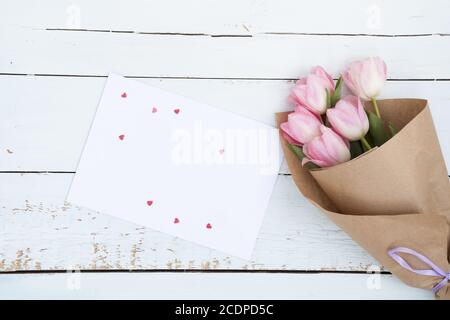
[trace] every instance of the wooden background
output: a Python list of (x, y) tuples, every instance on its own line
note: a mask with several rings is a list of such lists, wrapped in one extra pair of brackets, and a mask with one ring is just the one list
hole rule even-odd
[[(336, 77), (346, 64), (354, 59), (377, 55), (384, 58), (388, 66), (389, 78), (382, 97), (416, 97), (429, 99), (440, 141), (448, 166), (450, 162), (450, 48), (450, 2), (446, 0), (425, 1), (419, 0), (377, 1), (361, 0), (334, 1), (270, 0), (238, 0), (218, 1), (204, 0), (98, 1), (56, 0), (34, 1), (15, 0), (3, 3), (0, 12), (0, 89), (2, 100), (0, 111), (0, 280), (0, 286), (12, 288), (25, 279), (8, 273), (23, 272), (40, 277), (44, 273), (71, 270), (95, 271), (102, 270), (143, 270), (154, 273), (158, 284), (169, 271), (171, 275), (180, 270), (214, 270), (243, 271), (244, 282), (254, 279), (261, 272), (271, 279), (306, 279), (303, 286), (294, 281), (283, 282), (282, 290), (293, 293), (292, 297), (332, 297), (329, 286), (333, 282), (333, 291), (345, 286), (355, 288), (340, 297), (389, 297), (417, 298), (432, 297), (428, 292), (408, 288), (394, 279), (370, 256), (299, 194), (285, 166), (281, 169), (251, 261), (245, 261), (157, 232), (64, 202), (108, 72), (112, 71), (269, 124), (274, 124), (273, 112), (290, 110), (285, 100), (295, 79), (309, 70), (310, 66), (321, 64)], [(388, 289), (377, 295), (366, 286), (367, 272), (378, 271)], [(221, 272), (211, 278), (219, 287), (224, 276)], [(318, 294), (309, 295), (313, 283)], [(194, 274), (188, 273), (182, 278), (188, 281)]]

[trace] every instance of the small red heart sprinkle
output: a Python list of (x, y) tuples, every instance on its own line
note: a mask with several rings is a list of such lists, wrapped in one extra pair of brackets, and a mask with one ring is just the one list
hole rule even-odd
[(180, 222), (181, 221), (177, 218), (175, 218), (173, 223), (176, 224)]
[(150, 206), (154, 203), (153, 202), (152, 200), (148, 200), (147, 203), (148, 206)]
[(158, 111), (156, 107), (153, 107), (152, 109), (152, 113), (156, 113)]
[(206, 226), (207, 229), (212, 229), (212, 226), (209, 222)]
[(121, 95), (122, 98), (126, 98), (127, 97), (127, 93), (125, 92), (124, 91)]
[(120, 135), (119, 134), (119, 139), (122, 140), (124, 140), (125, 136), (124, 134)]
[(174, 113), (177, 114), (179, 114), (180, 110), (181, 109), (174, 109)]
[(219, 152), (220, 154), (224, 154), (225, 150), (226, 149), (220, 149)]

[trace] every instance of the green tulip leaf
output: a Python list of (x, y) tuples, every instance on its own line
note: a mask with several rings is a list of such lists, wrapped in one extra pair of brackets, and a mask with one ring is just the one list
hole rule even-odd
[(288, 144), (290, 150), (298, 157), (301, 162), (305, 156), (303, 152), (302, 148), (296, 145), (290, 144)]
[(370, 146), (375, 146), (374, 140), (373, 139), (370, 133), (371, 132), (368, 132), (365, 137), (366, 141), (368, 142)]
[(312, 162), (308, 162), (304, 165), (307, 169), (311, 170), (312, 169), (317, 169), (321, 167)]
[(378, 117), (375, 113), (374, 113), (370, 111), (368, 112), (369, 126), (369, 130), (371, 137), (373, 141), (373, 145), (377, 146), (381, 146), (382, 145), (388, 140), (389, 140), (389, 136), (386, 131), (386, 128), (385, 123), (383, 119)]
[(327, 88), (326, 90), (326, 94), (327, 108), (329, 108), (333, 105), (331, 103), (332, 99), (330, 93), (330, 92)]
[(388, 125), (391, 135), (391, 137), (395, 136), (398, 132), (397, 128), (391, 123), (388, 124)]
[(336, 84), (334, 93), (333, 94), (331, 97), (330, 103), (331, 107), (334, 107), (341, 97), (341, 94), (343, 82), (342, 76), (340, 76)]
[(350, 141), (350, 146), (351, 158), (353, 159), (357, 157), (362, 154), (364, 153), (362, 145), (360, 141), (352, 141), (351, 143)]
[[(289, 149), (298, 157), (301, 162), (305, 157), (302, 147), (296, 146), (298, 145), (288, 144)], [(312, 162), (307, 162), (304, 166), (308, 169), (314, 169), (321, 168)]]

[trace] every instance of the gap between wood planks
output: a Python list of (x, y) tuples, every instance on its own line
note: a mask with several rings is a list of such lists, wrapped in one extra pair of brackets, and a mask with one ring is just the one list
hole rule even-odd
[(36, 274), (65, 273), (77, 272), (86, 273), (249, 273), (247, 274), (256, 273), (279, 274), (376, 274), (391, 275), (391, 272), (387, 271), (363, 271), (341, 270), (256, 270), (234, 269), (213, 269), (215, 270), (207, 269), (100, 269), (96, 270), (88, 269), (73, 270), (69, 269), (65, 270), (61, 269), (50, 270), (29, 270), (7, 271), (0, 271), (0, 274), (28, 274), (32, 273)]
[(261, 35), (276, 35), (309, 36), (333, 36), (356, 37), (411, 37), (450, 36), (448, 33), (433, 33), (411, 34), (375, 34), (365, 33), (328, 33), (294, 32), (264, 32), (244, 34), (220, 34), (200, 33), (178, 32), (147, 32), (143, 31), (121, 30), (93, 29), (59, 28), (45, 28), (46, 31), (79, 32), (91, 32), (114, 33), (137, 34), (141, 35), (182, 36), (193, 36), (216, 37), (251, 37)]
[[(0, 170), (0, 174), (76, 174), (76, 171), (43, 171), (23, 170), (25, 171), (16, 170), (12, 171), (8, 170)], [(291, 174), (289, 173), (278, 173), (278, 176), (291, 176)]]
[[(6, 171), (0, 170), (0, 174), (76, 174), (76, 171), (16, 171)], [(278, 173), (278, 176), (290, 176), (293, 174), (287, 173)], [(449, 177), (450, 179), (450, 174)]]
[[(271, 78), (249, 77), (217, 77), (181, 76), (148, 76), (124, 75), (125, 78), (138, 79), (162, 79), (185, 80), (227, 80), (250, 81), (295, 81), (299, 78)], [(42, 73), (20, 73), (0, 72), (0, 76), (14, 76), (37, 77), (62, 77), (85, 78), (107, 78), (109, 75), (89, 74), (64, 74)], [(388, 78), (387, 81), (398, 82), (403, 82), (408, 81), (415, 82), (443, 82), (450, 81), (450, 78)], [(336, 77), (334, 80), (338, 80)]]

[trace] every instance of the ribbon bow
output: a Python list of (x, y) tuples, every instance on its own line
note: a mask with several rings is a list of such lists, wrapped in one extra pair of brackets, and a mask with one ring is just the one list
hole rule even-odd
[[(445, 272), (436, 265), (429, 259), (416, 251), (405, 247), (397, 247), (388, 251), (389, 256), (396, 261), (399, 265), (408, 270), (420, 275), (431, 276), (443, 277), (442, 281), (441, 281), (436, 285), (432, 288), (432, 292), (435, 294), (450, 281), (450, 272), (448, 273)], [(396, 253), (400, 253), (398, 252), (409, 254), (414, 256), (428, 265), (432, 269), (428, 269), (420, 270), (414, 269), (401, 257)]]

